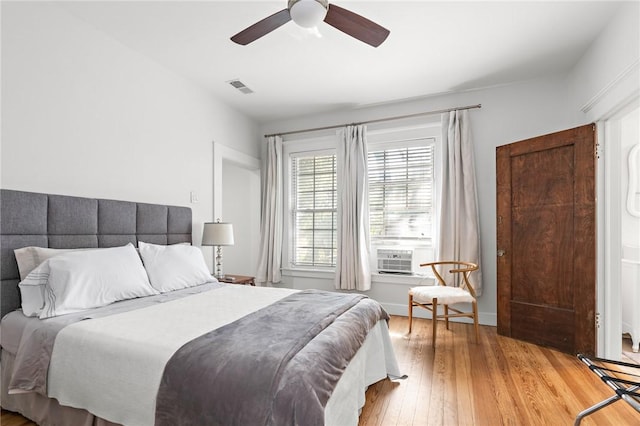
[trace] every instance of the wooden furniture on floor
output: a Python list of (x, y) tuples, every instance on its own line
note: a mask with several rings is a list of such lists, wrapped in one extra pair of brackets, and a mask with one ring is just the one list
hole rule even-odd
[[(411, 331), (414, 307), (419, 307), (432, 311), (432, 345), (434, 350), (436, 345), (437, 319), (445, 319), (446, 329), (449, 330), (449, 318), (466, 317), (473, 319), (477, 344), (478, 338), (478, 318), (475, 291), (468, 278), (470, 273), (478, 269), (478, 265), (469, 262), (457, 261), (439, 261), (421, 264), (421, 268), (430, 266), (437, 281), (437, 285), (412, 287), (409, 291), (408, 315), (409, 319), (409, 334)], [(448, 305), (471, 302), (473, 312), (465, 312)], [(437, 269), (438, 265), (448, 269), (450, 275), (448, 284)], [(438, 309), (439, 304), (443, 305), (444, 312), (439, 314)], [(454, 286), (455, 281), (459, 281), (459, 286)]]
[(239, 275), (225, 274), (224, 278), (219, 278), (218, 281), (226, 283), (240, 284), (244, 285), (248, 284), (255, 287), (255, 277)]

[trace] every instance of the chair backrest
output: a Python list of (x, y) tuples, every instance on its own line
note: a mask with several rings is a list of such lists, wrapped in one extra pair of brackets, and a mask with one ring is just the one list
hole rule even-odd
[(469, 292), (474, 298), (476, 297), (475, 290), (469, 281), (469, 274), (474, 271), (479, 269), (478, 265), (474, 263), (462, 261), (435, 261), (437, 262), (432, 262), (420, 264), (420, 267), (425, 267), (430, 266), (437, 280), (439, 285), (447, 286), (447, 283), (437, 269), (438, 266), (446, 267), (452, 267), (447, 271), (451, 274), (461, 274), (461, 281), (459, 286)]

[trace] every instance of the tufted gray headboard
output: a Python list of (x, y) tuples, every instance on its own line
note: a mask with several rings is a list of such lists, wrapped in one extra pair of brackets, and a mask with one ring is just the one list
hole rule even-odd
[(191, 208), (120, 201), (46, 194), (0, 189), (0, 317), (21, 306), (18, 286), (19, 274), (13, 250), (20, 247), (33, 246), (56, 248), (85, 248), (122, 246), (130, 242), (137, 246), (138, 241), (159, 244), (171, 244), (192, 241), (192, 215)]

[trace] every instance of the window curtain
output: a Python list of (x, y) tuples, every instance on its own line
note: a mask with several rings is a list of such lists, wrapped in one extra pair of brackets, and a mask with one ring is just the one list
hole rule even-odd
[(356, 290), (365, 291), (371, 289), (371, 277), (369, 261), (369, 229), (368, 206), (368, 183), (366, 129), (364, 125), (346, 126), (338, 132), (337, 165), (337, 179), (339, 183), (339, 201), (337, 211), (337, 250), (335, 288), (345, 290)]
[(282, 141), (281, 136), (272, 136), (267, 139), (265, 159), (263, 165), (264, 171), (262, 189), (261, 212), (261, 231), (256, 281), (261, 285), (277, 283), (281, 281), (281, 265), (283, 221), (283, 174)]
[[(457, 111), (442, 114), (442, 155), (443, 161), (442, 176), (441, 199), (439, 211), (439, 225), (437, 255), (438, 260), (453, 260), (473, 262), (480, 265), (481, 257), (479, 220), (477, 196), (476, 178), (472, 140), (467, 110)], [(481, 269), (470, 274), (470, 281), (479, 296), (482, 292)]]

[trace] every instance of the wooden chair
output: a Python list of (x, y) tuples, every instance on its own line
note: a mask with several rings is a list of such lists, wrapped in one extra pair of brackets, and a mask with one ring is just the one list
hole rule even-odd
[[(411, 332), (414, 307), (421, 307), (432, 312), (432, 345), (435, 350), (436, 342), (437, 319), (445, 319), (447, 331), (449, 327), (449, 318), (468, 317), (473, 319), (477, 344), (478, 340), (478, 325), (477, 304), (475, 291), (469, 280), (469, 274), (478, 269), (478, 265), (469, 262), (457, 261), (439, 261), (421, 264), (421, 268), (430, 266), (438, 282), (434, 285), (413, 287), (409, 291), (409, 334)], [(448, 285), (436, 268), (440, 265), (453, 268), (448, 271), (453, 276)], [(473, 312), (464, 312), (449, 306), (457, 303), (471, 303)], [(453, 285), (456, 276), (461, 278), (459, 288)], [(438, 304), (443, 305), (444, 313), (438, 313)]]

